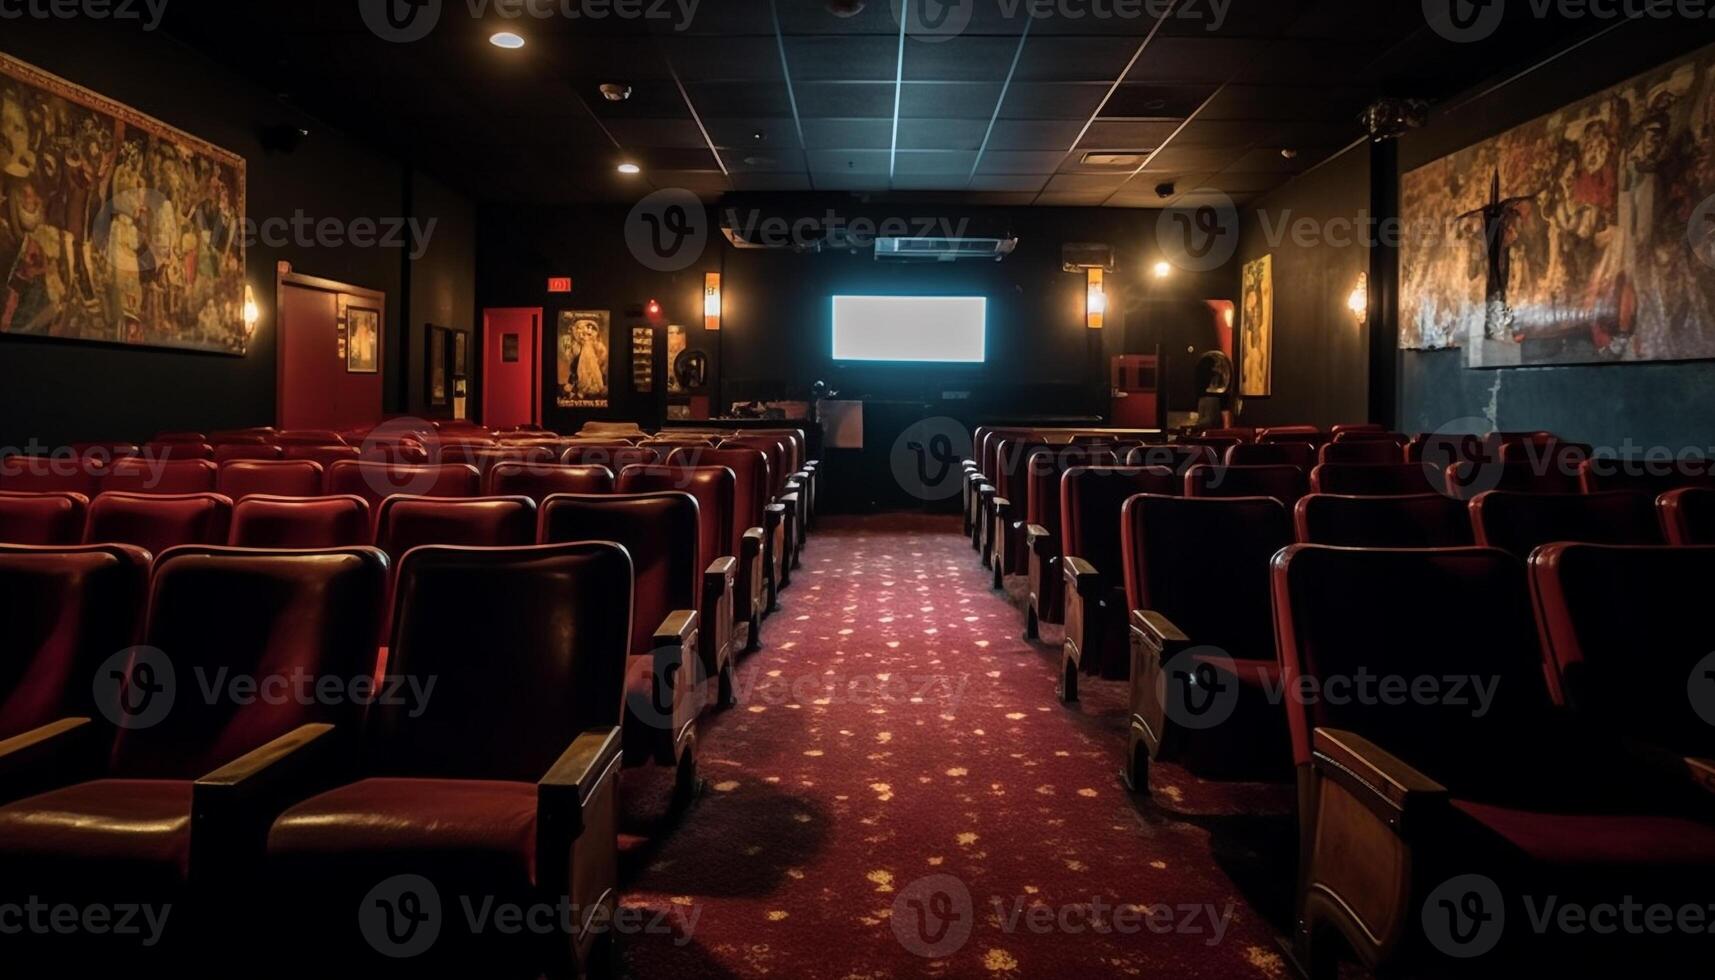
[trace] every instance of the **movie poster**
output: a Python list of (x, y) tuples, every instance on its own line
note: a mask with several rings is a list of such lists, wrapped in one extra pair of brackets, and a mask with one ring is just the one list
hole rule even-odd
[(1267, 397), (1272, 395), (1272, 359), (1274, 334), (1273, 311), (1272, 255), (1266, 255), (1245, 265), (1242, 271), (1240, 338), (1240, 394), (1245, 397)]
[(610, 406), (609, 364), (611, 315), (609, 311), (560, 311), (557, 336), (556, 403), (559, 408), (586, 409), (604, 409)]
[(1715, 151), (1715, 48), (1707, 48), (1403, 175), (1402, 181), (1401, 348), (1409, 349), (1464, 348), (1469, 367), (1660, 361), (1715, 358)]
[(0, 53), (0, 336), (30, 336), (243, 354), (248, 343), (244, 319), (244, 239), (246, 164), (241, 158), (104, 97)]

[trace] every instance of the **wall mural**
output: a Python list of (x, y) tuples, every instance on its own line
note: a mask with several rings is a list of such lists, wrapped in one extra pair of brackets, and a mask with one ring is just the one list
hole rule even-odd
[(245, 353), (243, 220), (245, 212), (246, 161), (129, 108), (0, 53), (0, 335), (34, 336), (238, 354)]
[(611, 315), (609, 311), (560, 311), (558, 320), (556, 381), (556, 403), (559, 408), (604, 409), (610, 405), (609, 372), (610, 328)]
[(1272, 395), (1272, 360), (1274, 333), (1273, 311), (1272, 255), (1265, 255), (1243, 266), (1242, 274), (1241, 316), (1240, 325), (1240, 395), (1247, 397), (1267, 397)]
[(1402, 180), (1401, 347), (1408, 349), (1464, 348), (1471, 367), (1682, 360), (1715, 357), (1715, 132), (1715, 48), (1707, 48), (1404, 175)]

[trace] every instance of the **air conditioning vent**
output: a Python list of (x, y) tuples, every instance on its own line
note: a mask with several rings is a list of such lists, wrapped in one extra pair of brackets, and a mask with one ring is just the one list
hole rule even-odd
[(876, 239), (875, 254), (878, 261), (952, 262), (962, 260), (975, 260), (1000, 261), (1013, 252), (1018, 243), (1018, 238), (960, 238), (938, 237), (906, 238), (882, 237)]

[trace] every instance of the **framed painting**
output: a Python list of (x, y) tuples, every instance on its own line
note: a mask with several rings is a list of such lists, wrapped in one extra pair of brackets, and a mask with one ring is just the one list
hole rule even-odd
[(1707, 47), (1402, 175), (1401, 349), (1464, 349), (1466, 365), (1473, 368), (1715, 359), (1715, 169), (1707, 164), (1715, 154), (1715, 47)]
[(379, 373), (380, 327), (380, 311), (373, 309), (355, 306), (348, 306), (345, 320), (345, 352), (347, 373), (370, 374)]
[(245, 159), (121, 104), (6, 55), (0, 56), (0, 337), (35, 337), (243, 355), (249, 342), (245, 319)]
[(1243, 266), (1242, 276), (1240, 334), (1240, 395), (1246, 397), (1268, 397), (1272, 395), (1272, 361), (1274, 330), (1273, 316), (1272, 255), (1265, 255)]
[(452, 373), (455, 378), (468, 378), (468, 357), (469, 335), (467, 331), (459, 330), (453, 332), (453, 364)]
[(633, 371), (633, 389), (640, 393), (649, 393), (653, 392), (654, 370), (654, 330), (649, 326), (634, 327), (632, 329)]
[(561, 408), (586, 409), (606, 409), (611, 403), (610, 385), (611, 311), (559, 311), (556, 344), (556, 405)]
[(450, 344), (449, 330), (429, 324), (426, 328), (425, 362), (427, 373), (426, 391), (428, 404), (433, 407), (446, 407), (449, 403), (448, 353)]

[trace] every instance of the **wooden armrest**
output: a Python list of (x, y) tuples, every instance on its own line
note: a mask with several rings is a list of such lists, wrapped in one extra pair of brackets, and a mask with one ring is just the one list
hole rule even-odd
[(621, 728), (590, 729), (579, 734), (538, 783), (538, 812), (540, 818), (553, 824), (568, 837), (575, 838), (582, 832), (582, 809), (602, 780), (612, 772), (621, 758)]
[(997, 515), (1004, 515), (1009, 514), (1012, 508), (1012, 504), (1010, 500), (997, 494), (992, 500), (991, 505)]
[(317, 760), (327, 757), (335, 740), (335, 725), (307, 724), (256, 749), (195, 781), (193, 788), (194, 809), (200, 811), (204, 805), (233, 805), (291, 794), (293, 785), (300, 782)]
[[(8, 802), (44, 788), (52, 782), (63, 784), (77, 781), (85, 767), (79, 763), (95, 761), (91, 747), (99, 731), (90, 718), (74, 717), (59, 720), (0, 742), (0, 803)], [(91, 756), (86, 760), (79, 756)]]
[(769, 522), (769, 526), (773, 526), (783, 520), (787, 512), (784, 503), (775, 502), (768, 505), (765, 509), (765, 519)]
[(1093, 596), (1100, 584), (1101, 578), (1095, 567), (1077, 556), (1067, 556), (1062, 563), (1066, 582), (1078, 595), (1086, 597)]
[(694, 610), (677, 610), (668, 615), (654, 633), (652, 647), (658, 650), (667, 647), (683, 648), (696, 634), (699, 623), (698, 613)]
[(1036, 524), (1028, 524), (1025, 529), (1026, 542), (1029, 550), (1043, 558), (1056, 557), (1047, 553), (1046, 549), (1050, 548), (1053, 544), (1054, 534), (1044, 527)]
[[(716, 559), (704, 573), (704, 590), (723, 590), (731, 584), (736, 577), (738, 562), (736, 558), (728, 556)], [(757, 531), (760, 538), (760, 529), (752, 529)]]
[(1192, 641), (1164, 615), (1152, 610), (1133, 610), (1131, 614), (1131, 626), (1148, 643), (1154, 647), (1158, 655), (1164, 660), (1176, 652), (1188, 648)]
[(1408, 818), (1428, 807), (1445, 803), (1448, 797), (1446, 788), (1360, 736), (1350, 732), (1317, 727), (1313, 733), (1313, 763), (1318, 773), (1342, 785), (1397, 831)]

